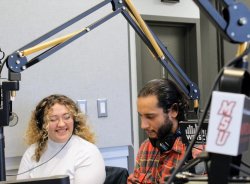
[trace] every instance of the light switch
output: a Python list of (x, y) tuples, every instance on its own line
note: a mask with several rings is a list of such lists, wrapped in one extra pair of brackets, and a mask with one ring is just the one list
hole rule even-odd
[(77, 100), (78, 107), (79, 107), (82, 113), (87, 114), (87, 100)]
[(101, 117), (107, 117), (108, 116), (107, 109), (107, 99), (98, 99), (97, 102), (97, 107), (98, 115), (99, 119)]

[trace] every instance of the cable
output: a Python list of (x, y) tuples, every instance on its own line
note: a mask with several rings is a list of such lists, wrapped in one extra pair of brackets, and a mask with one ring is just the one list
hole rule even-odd
[(201, 121), (198, 122), (198, 125), (196, 133), (192, 139), (190, 144), (184, 156), (184, 157), (179, 163), (169, 178), (168, 177), (167, 184), (168, 184), (172, 183), (175, 177), (175, 176), (179, 171), (187, 158), (193, 147), (200, 130), (201, 130), (202, 124), (203, 124), (209, 108), (210, 106), (212, 95), (212, 93), (217, 85), (220, 78), (223, 73), (225, 67), (233, 66), (234, 65), (238, 62), (242, 60), (242, 58), (250, 52), (250, 47), (248, 47), (241, 55), (235, 58), (222, 68), (219, 72), (215, 80), (209, 93), (209, 97), (207, 100), (204, 112), (202, 116)]
[(246, 164), (245, 162), (241, 161), (241, 165), (242, 164), (246, 167), (250, 168), (250, 165)]
[(5, 62), (1, 63), (1, 60), (4, 59), (5, 55), (5, 52), (2, 51), (0, 47), (0, 53), (2, 53), (2, 58), (1, 57), (0, 60), (0, 77), (2, 72), (3, 67), (6, 62), (6, 60), (3, 61)]
[(51, 158), (44, 162), (28, 170), (21, 173), (15, 174), (9, 174), (5, 176), (16, 176), (24, 174), (33, 170), (47, 163), (51, 160), (62, 151), (65, 146), (67, 145), (71, 138), (73, 134), (72, 134), (65, 144), (64, 144), (58, 152), (55, 153), (57, 154), (54, 154)]
[[(199, 147), (194, 146), (192, 147), (200, 151), (204, 151), (204, 147), (203, 148), (199, 148)], [(203, 144), (201, 145), (204, 146)]]
[(248, 175), (249, 176), (250, 176), (250, 172), (246, 171), (238, 166), (234, 164), (231, 163), (230, 166), (231, 167), (240, 171)]
[(2, 57), (0, 59), (1, 61), (5, 56), (5, 52), (2, 51), (0, 47), (0, 53), (2, 53)]

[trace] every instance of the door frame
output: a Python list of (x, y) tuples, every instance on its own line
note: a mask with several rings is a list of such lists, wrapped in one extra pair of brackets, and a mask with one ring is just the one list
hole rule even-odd
[[(149, 26), (156, 23), (161, 25), (162, 26), (182, 26), (187, 29), (187, 33), (185, 37), (186, 41), (186, 45), (185, 45), (187, 53), (186, 57), (187, 65), (189, 67), (186, 68), (189, 79), (194, 82), (198, 85), (200, 90), (200, 94), (204, 94), (202, 92), (202, 86), (201, 53), (200, 27), (200, 20), (198, 19), (181, 18), (171, 17), (156, 16), (146, 15), (142, 15), (142, 17)], [(136, 37), (136, 68), (137, 77), (136, 75), (137, 81), (137, 91), (141, 90), (142, 85), (142, 81), (141, 60), (141, 44), (142, 40), (138, 37)], [(139, 128), (140, 126), (138, 125), (138, 132), (139, 135), (134, 135), (134, 137), (138, 137), (139, 136), (139, 146), (146, 137), (144, 131)], [(138, 123), (139, 125), (140, 122), (138, 118)], [(202, 96), (201, 99), (203, 99)]]

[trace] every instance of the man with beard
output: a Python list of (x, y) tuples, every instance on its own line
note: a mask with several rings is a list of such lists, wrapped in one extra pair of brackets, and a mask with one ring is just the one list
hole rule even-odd
[(148, 82), (141, 90), (138, 95), (137, 107), (141, 122), (141, 127), (149, 137), (141, 145), (137, 155), (135, 168), (133, 173), (128, 177), (127, 184), (134, 184), (141, 183), (149, 184), (164, 183), (164, 178), (170, 175), (171, 169), (176, 166), (179, 161), (183, 158), (187, 146), (182, 142), (178, 122), (185, 120), (185, 114), (188, 107), (188, 100), (175, 84), (175, 83), (168, 79), (155, 79)]

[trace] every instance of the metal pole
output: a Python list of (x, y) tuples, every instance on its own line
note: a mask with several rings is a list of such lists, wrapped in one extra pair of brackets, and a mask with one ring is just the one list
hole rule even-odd
[(4, 134), (3, 127), (0, 127), (0, 181), (6, 181), (6, 175), (5, 160), (5, 153), (4, 148), (5, 150), (4, 138)]

